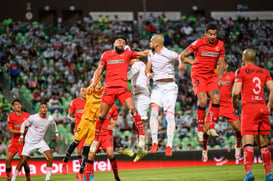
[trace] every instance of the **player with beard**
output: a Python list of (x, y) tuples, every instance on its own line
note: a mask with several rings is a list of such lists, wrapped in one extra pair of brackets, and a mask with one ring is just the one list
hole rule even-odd
[(118, 36), (114, 38), (114, 47), (112, 50), (106, 51), (102, 55), (100, 63), (95, 72), (93, 77), (93, 81), (91, 85), (91, 92), (93, 92), (98, 80), (99, 80), (105, 68), (106, 69), (105, 84), (105, 88), (102, 96), (101, 107), (101, 111), (98, 118), (96, 122), (95, 133), (95, 139), (92, 144), (90, 148), (90, 152), (95, 152), (98, 145), (99, 138), (101, 129), (108, 113), (115, 100), (117, 99), (128, 108), (137, 127), (139, 132), (139, 147), (143, 148), (145, 144), (145, 139), (142, 121), (140, 116), (136, 108), (130, 91), (127, 84), (127, 74), (129, 65), (131, 60), (137, 58), (146, 57), (149, 51), (137, 52), (126, 50), (124, 50), (127, 43), (126, 38), (122, 36)]
[[(179, 69), (182, 71), (185, 67), (184, 63), (194, 62), (193, 63), (191, 70), (192, 85), (193, 85), (195, 95), (197, 96), (198, 102), (197, 114), (198, 122), (198, 129), (197, 138), (201, 143), (204, 139), (208, 139), (208, 135), (214, 136), (218, 136), (214, 128), (214, 123), (217, 122), (219, 116), (220, 92), (219, 88), (222, 84), (222, 79), (225, 68), (224, 62), (225, 56), (225, 51), (224, 44), (221, 40), (217, 39), (217, 29), (216, 25), (210, 23), (206, 25), (205, 32), (205, 37), (195, 41), (184, 50), (180, 55), (180, 64)], [(211, 116), (211, 123), (204, 123), (204, 119), (206, 114), (206, 110), (208, 97), (209, 96), (212, 102), (211, 111), (207, 114)], [(187, 57), (194, 52), (195, 61)], [(202, 157), (207, 157), (207, 151), (203, 149)], [(215, 71), (218, 62), (218, 78), (214, 71)]]

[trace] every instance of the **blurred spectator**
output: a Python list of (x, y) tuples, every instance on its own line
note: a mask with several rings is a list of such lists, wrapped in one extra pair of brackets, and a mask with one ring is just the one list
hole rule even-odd
[(28, 81), (28, 88), (32, 91), (37, 88), (38, 82), (34, 79), (33, 75)]
[(17, 83), (18, 76), (20, 75), (20, 68), (17, 62), (14, 61), (12, 59), (8, 69), (9, 70), (9, 74), (11, 78), (11, 88), (13, 88)]
[(8, 101), (7, 101), (5, 97), (3, 97), (0, 103), (0, 108), (2, 112), (2, 113), (6, 113), (10, 111), (10, 105)]
[(0, 156), (5, 155), (6, 149), (6, 145), (2, 143), (2, 140), (0, 140)]
[(18, 83), (15, 87), (13, 87), (11, 91), (10, 90), (11, 95), (13, 98), (14, 99), (19, 98), (20, 94), (20, 88), (19, 90), (20, 86)]
[(51, 113), (52, 114), (55, 110), (59, 110), (57, 111), (61, 112), (64, 110), (60, 107), (60, 103), (57, 97), (56, 99), (56, 96), (51, 96), (51, 97), (48, 103), (49, 109), (49, 110)]
[(32, 94), (32, 103), (33, 107), (37, 102), (38, 104), (41, 100), (41, 94), (38, 89), (35, 89)]
[(52, 117), (53, 115), (53, 120), (55, 121), (57, 125), (60, 124), (61, 124), (65, 125), (66, 121), (65, 122), (65, 117), (60, 113), (58, 109), (56, 109), (53, 114)]

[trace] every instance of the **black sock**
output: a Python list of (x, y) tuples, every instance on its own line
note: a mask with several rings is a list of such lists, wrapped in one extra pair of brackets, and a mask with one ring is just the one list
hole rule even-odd
[(90, 148), (90, 146), (85, 146), (83, 147), (82, 160), (79, 172), (82, 174), (84, 170), (86, 163), (87, 159), (88, 161), (88, 156)]
[(72, 142), (69, 146), (68, 151), (67, 149), (66, 155), (63, 161), (66, 163), (67, 163), (70, 156), (75, 149), (78, 145), (78, 143)]

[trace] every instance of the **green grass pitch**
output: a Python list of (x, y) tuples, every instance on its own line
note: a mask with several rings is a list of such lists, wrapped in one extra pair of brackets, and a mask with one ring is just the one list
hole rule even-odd
[[(169, 168), (154, 169), (136, 170), (127, 170), (118, 172), (122, 181), (238, 181), (243, 180), (244, 172), (244, 165), (226, 165), (224, 166), (209, 166), (191, 167)], [(253, 164), (253, 173), (255, 177), (255, 181), (264, 181), (264, 171), (263, 164)], [(114, 181), (114, 178), (112, 172), (95, 172), (95, 181)], [(76, 181), (75, 174), (69, 174), (67, 175), (52, 175), (51, 181)], [(45, 178), (44, 174), (43, 176), (32, 176), (31, 179), (33, 181), (43, 181)], [(17, 177), (17, 181), (24, 181), (26, 177)]]

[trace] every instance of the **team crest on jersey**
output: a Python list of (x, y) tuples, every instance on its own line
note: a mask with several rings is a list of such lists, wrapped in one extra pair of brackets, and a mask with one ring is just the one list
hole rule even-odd
[(230, 79), (230, 76), (226, 76), (226, 79)]
[(219, 46), (216, 46), (215, 49), (217, 51), (221, 50), (220, 49)]

